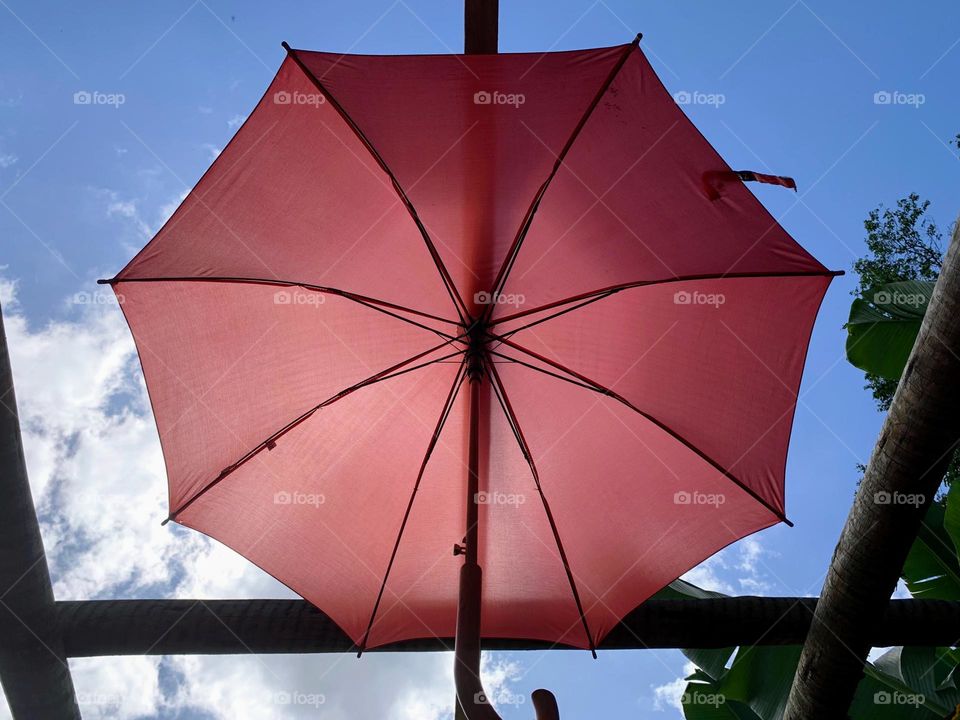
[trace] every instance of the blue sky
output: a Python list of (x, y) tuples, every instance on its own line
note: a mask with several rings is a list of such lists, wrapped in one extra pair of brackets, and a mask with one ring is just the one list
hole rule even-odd
[[(461, 4), (456, 0), (356, 0), (350, 3), (163, 2), (82, 4), (0, 0), (0, 291), (11, 339), (31, 473), (59, 597), (284, 595), (286, 591), (228, 553), (179, 528), (160, 529), (165, 480), (129, 337), (116, 307), (102, 302), (94, 279), (111, 276), (143, 245), (214, 158), (261, 95), (283, 58), (282, 39), (297, 47), (360, 53), (445, 53), (462, 49)], [(804, 1), (719, 3), (610, 0), (501, 1), (501, 51), (536, 51), (619, 44), (643, 31), (642, 47), (671, 92), (716, 96), (718, 102), (685, 105), (686, 112), (732, 166), (796, 177), (800, 193), (763, 185), (754, 191), (795, 237), (830, 269), (847, 269), (863, 249), (863, 219), (869, 209), (916, 191), (932, 202), (932, 213), (945, 229), (957, 214), (958, 151), (946, 143), (960, 131), (960, 99), (955, 88), (960, 56), (960, 6), (943, 1), (920, 4)], [(786, 508), (796, 527), (778, 526), (724, 552), (696, 572), (693, 579), (736, 594), (816, 595), (855, 489), (858, 463), (867, 460), (881, 420), (858, 372), (843, 360), (844, 324), (854, 277), (835, 280), (823, 306), (810, 349), (789, 458)], [(270, 717), (258, 703), (265, 692), (324, 693), (324, 705), (269, 710), (279, 717), (429, 717), (453, 690), (441, 656), (405, 658), (142, 659), (73, 662), (86, 717), (151, 718)], [(679, 717), (671, 703), (685, 660), (676, 651), (587, 653), (557, 652), (493, 656), (490, 667), (503, 691), (525, 694), (540, 685), (557, 690), (566, 717), (589, 717), (605, 712), (640, 718)], [(75, 104), (77, 92), (100, 93), (103, 104)], [(502, 709), (506, 718), (531, 716), (527, 703)]]

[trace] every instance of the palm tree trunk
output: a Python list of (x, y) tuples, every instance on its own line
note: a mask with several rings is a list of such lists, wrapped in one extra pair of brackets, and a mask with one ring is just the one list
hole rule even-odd
[[(960, 223), (958, 223), (925, 317), (833, 557), (804, 647), (784, 715), (785, 720), (844, 718), (863, 673), (864, 661), (873, 642), (872, 633), (880, 621), (927, 509), (937, 491), (960, 436), (960, 240)], [(897, 498), (918, 497), (924, 502), (897, 502)]]

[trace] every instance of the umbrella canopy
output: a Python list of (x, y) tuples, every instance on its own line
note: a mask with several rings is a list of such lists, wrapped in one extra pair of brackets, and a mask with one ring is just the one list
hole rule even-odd
[(784, 520), (785, 461), (806, 346), (831, 273), (792, 239), (688, 120), (635, 44), (570, 52), (458, 56), (361, 56), (290, 50), (262, 101), (157, 236), (112, 280), (138, 348), (161, 439), (169, 482), (170, 517), (233, 548), (328, 614), (361, 648), (455, 631), (460, 562), (450, 552), (464, 537), (470, 418), (475, 413), (479, 524), (476, 552), (483, 568), (482, 635), (531, 638), (591, 649), (630, 610), (691, 567), (739, 538)]

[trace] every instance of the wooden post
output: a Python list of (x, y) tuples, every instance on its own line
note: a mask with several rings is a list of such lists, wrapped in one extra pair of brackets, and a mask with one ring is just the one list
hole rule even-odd
[(832, 559), (785, 710), (784, 720), (828, 719), (845, 717), (861, 677), (874, 628), (879, 624), (926, 511), (939, 486), (960, 437), (960, 253), (960, 223), (956, 227), (921, 328)]
[(0, 641), (0, 679), (14, 720), (81, 720), (56, 621), (53, 592), (27, 475), (10, 361), (2, 318), (0, 311)]
[(498, 50), (498, 26), (499, 0), (465, 0), (464, 26), (465, 30), (465, 54), (496, 54)]

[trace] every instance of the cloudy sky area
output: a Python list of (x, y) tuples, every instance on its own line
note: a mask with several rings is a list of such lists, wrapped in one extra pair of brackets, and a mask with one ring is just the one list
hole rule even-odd
[[(283, 57), (279, 43), (344, 52), (447, 52), (461, 48), (459, 1), (382, 0), (284, 5), (198, 0), (137, 5), (115, 2), (88, 8), (66, 4), (2, 0), (0, 11), (0, 295), (13, 361), (30, 477), (58, 599), (165, 597), (288, 597), (290, 592), (235, 554), (197, 533), (159, 522), (166, 516), (166, 486), (160, 449), (132, 340), (117, 306), (94, 280), (114, 275), (169, 215), (253, 108)], [(862, 219), (869, 209), (915, 191), (932, 200), (934, 214), (945, 227), (957, 213), (958, 156), (945, 142), (960, 131), (960, 108), (955, 88), (960, 52), (960, 7), (944, 1), (892, 8), (865, 2), (743, 2), (733, 7), (681, 2), (639, 4), (628, 0), (559, 0), (548, 4), (503, 0), (503, 51), (562, 49), (622, 43), (643, 30), (643, 47), (670, 91), (715, 99), (685, 106), (688, 113), (731, 165), (797, 177), (800, 193), (764, 187), (754, 190), (791, 233), (829, 267), (846, 270), (863, 249)], [(363, 658), (272, 656), (95, 659), (70, 662), (85, 718), (449, 718), (453, 690), (451, 657), (441, 654), (392, 656), (370, 653)], [(796, 528), (775, 527), (735, 545), (688, 574), (692, 582), (731, 594), (816, 595), (855, 488), (858, 462), (866, 462), (880, 422), (858, 373), (843, 361), (844, 323), (853, 277), (833, 283), (813, 337), (789, 458), (787, 508)], [(598, 707), (624, 717), (675, 718), (687, 663), (679, 651), (587, 653), (494, 653), (485, 662), (486, 680), (508, 719), (531, 716), (530, 703), (512, 704), (538, 686), (556, 690), (566, 717), (589, 717)], [(97, 106), (73, 104), (75, 92), (111, 93), (124, 101)], [(914, 95), (913, 104), (876, 103), (877, 92)], [(293, 693), (302, 703), (282, 704)]]

